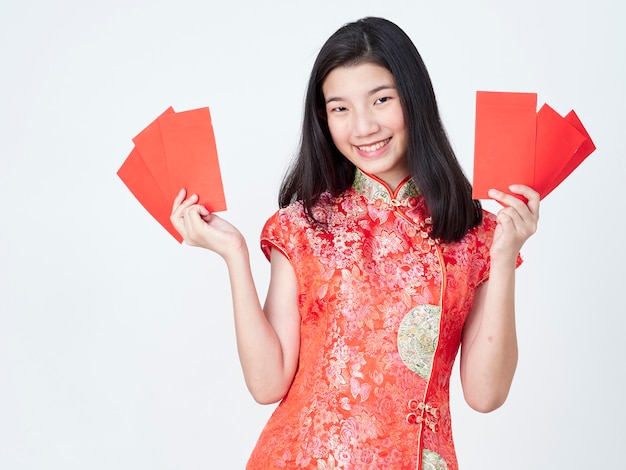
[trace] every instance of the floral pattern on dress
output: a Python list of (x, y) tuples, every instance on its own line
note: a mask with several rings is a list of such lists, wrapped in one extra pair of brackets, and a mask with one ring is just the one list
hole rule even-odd
[(429, 379), (434, 356), (437, 346), (439, 335), (439, 325), (441, 314), (441, 307), (430, 305), (420, 305), (412, 310), (405, 316), (400, 325), (398, 332), (398, 348), (401, 358), (408, 368), (425, 379)]
[(353, 187), (336, 197), (325, 194), (314, 209), (315, 218), (327, 221), (325, 225), (312, 225), (298, 201), (281, 209), (268, 220), (261, 234), (261, 246), (268, 259), (272, 249), (279, 250), (292, 263), (298, 284), (298, 306), (301, 318), (299, 366), (290, 389), (269, 419), (248, 462), (248, 470), (275, 468), (367, 470), (372, 469), (457, 469), (449, 410), (449, 378), (460, 343), (462, 327), (472, 302), (476, 287), (489, 276), (489, 248), (495, 226), (495, 216), (486, 213), (482, 224), (469, 232), (460, 242), (444, 244), (430, 238), (431, 220), (424, 201), (411, 179), (406, 179), (394, 193), (380, 180), (357, 170)]

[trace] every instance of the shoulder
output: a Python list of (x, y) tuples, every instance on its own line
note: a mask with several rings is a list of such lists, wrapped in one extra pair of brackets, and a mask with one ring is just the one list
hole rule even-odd
[[(282, 208), (275, 212), (267, 221), (263, 230), (274, 225), (281, 225), (285, 227), (289, 226), (293, 228), (308, 229), (314, 225), (306, 212), (304, 203), (299, 199)], [(342, 199), (346, 197), (344, 192), (335, 198), (328, 193), (323, 193), (311, 209), (312, 214), (315, 219), (322, 222), (329, 221), (329, 216), (331, 216), (334, 208), (339, 204)]]
[(270, 259), (272, 247), (278, 249), (286, 256), (289, 257), (286, 251), (286, 247), (291, 233), (295, 231), (294, 227), (301, 226), (306, 217), (303, 207), (301, 202), (295, 202), (285, 207), (280, 209), (270, 216), (265, 223), (262, 229), (260, 237), (261, 249), (268, 260)]
[(312, 215), (320, 224), (313, 222), (306, 212), (302, 201), (296, 201), (276, 211), (266, 222), (261, 233), (261, 246), (265, 254), (269, 258), (272, 247), (280, 249), (290, 259), (289, 253), (301, 252), (307, 246), (314, 242), (315, 237), (327, 232), (327, 228), (335, 223), (336, 209), (345, 195), (334, 197), (327, 193), (323, 193), (312, 209)]
[(280, 209), (270, 216), (263, 227), (262, 234), (269, 231), (280, 229), (286, 230), (292, 227), (304, 226), (309, 222), (305, 212), (303, 203), (300, 201), (296, 201)]
[[(269, 259), (272, 247), (280, 250), (287, 258), (292, 258), (289, 254), (299, 245), (303, 244), (307, 233), (315, 230), (314, 224), (308, 216), (306, 212), (302, 201), (295, 201), (286, 206), (279, 209), (271, 216), (267, 220), (261, 232), (261, 247), (265, 255)], [(327, 207), (327, 198), (323, 198), (325, 199), (316, 205), (313, 210), (313, 214), (317, 220), (324, 220), (323, 215), (320, 211), (323, 207)]]

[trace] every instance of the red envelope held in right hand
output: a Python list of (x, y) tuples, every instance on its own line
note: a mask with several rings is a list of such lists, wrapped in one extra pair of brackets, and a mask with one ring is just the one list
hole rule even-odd
[(172, 108), (168, 108), (133, 139), (135, 147), (117, 172), (119, 177), (142, 205), (178, 242), (182, 242), (182, 238), (174, 228), (170, 220), (173, 202), (180, 189), (186, 189), (187, 196), (198, 194), (199, 202), (212, 212), (226, 211), (226, 204), (209, 108), (202, 108), (176, 113)]

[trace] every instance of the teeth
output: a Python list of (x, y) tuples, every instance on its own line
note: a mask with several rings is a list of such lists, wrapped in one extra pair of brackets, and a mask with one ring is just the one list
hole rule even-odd
[(391, 139), (385, 139), (385, 140), (372, 145), (366, 146), (358, 146), (357, 148), (362, 151), (367, 152), (372, 152), (377, 150), (381, 148), (386, 145), (389, 141)]

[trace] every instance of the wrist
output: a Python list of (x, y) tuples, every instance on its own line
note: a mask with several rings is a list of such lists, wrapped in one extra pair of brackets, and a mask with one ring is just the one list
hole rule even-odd
[(249, 251), (246, 242), (241, 239), (241, 243), (236, 246), (230, 246), (228, 250), (224, 251), (221, 255), (228, 267), (235, 267), (242, 264), (249, 263)]
[(519, 253), (512, 254), (496, 253), (490, 253), (490, 270), (499, 269), (510, 269), (514, 270), (517, 266)]

